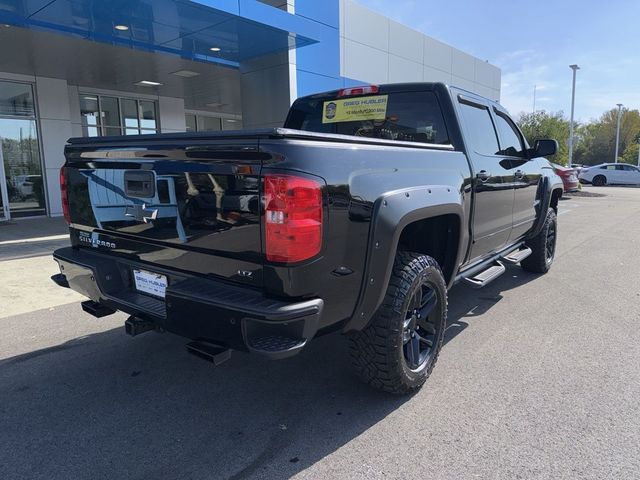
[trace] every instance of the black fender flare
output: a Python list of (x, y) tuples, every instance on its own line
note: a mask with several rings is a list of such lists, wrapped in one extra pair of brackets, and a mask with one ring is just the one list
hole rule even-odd
[[(468, 239), (468, 226), (464, 224), (463, 193), (452, 186), (442, 185), (414, 187), (393, 191), (378, 198), (374, 205), (369, 237), (364, 273), (359, 296), (353, 315), (342, 331), (359, 331), (367, 326), (373, 315), (383, 301), (392, 272), (397, 248), (401, 233), (406, 226), (413, 222), (450, 214), (457, 216), (460, 221), (458, 250), (456, 254), (455, 268), (462, 262), (461, 255), (465, 252)], [(454, 271), (452, 278), (456, 277)]]
[(540, 233), (546, 219), (546, 213), (550, 206), (554, 190), (563, 190), (563, 185), (561, 179), (554, 174), (554, 178), (550, 176), (544, 176), (540, 183), (538, 192), (536, 197), (537, 211), (536, 219), (532, 228), (527, 237), (527, 239), (533, 238)]

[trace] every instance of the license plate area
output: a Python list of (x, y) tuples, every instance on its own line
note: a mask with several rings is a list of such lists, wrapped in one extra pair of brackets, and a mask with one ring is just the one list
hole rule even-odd
[(167, 276), (160, 274), (144, 270), (134, 269), (133, 272), (134, 287), (138, 292), (164, 299), (168, 282)]

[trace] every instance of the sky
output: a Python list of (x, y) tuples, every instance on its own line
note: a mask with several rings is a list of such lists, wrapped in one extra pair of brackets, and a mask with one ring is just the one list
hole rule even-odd
[(404, 24), (497, 66), (502, 70), (501, 103), (514, 115), (533, 110), (533, 87), (537, 85), (536, 110), (564, 111), (568, 118), (570, 112), (572, 72), (568, 65), (577, 63), (581, 68), (577, 73), (575, 117), (577, 121), (585, 122), (598, 117), (605, 111), (616, 107), (618, 102), (631, 109), (640, 109), (640, 0), (539, 0), (533, 1), (513, 0), (394, 0), (357, 0), (357, 2)]

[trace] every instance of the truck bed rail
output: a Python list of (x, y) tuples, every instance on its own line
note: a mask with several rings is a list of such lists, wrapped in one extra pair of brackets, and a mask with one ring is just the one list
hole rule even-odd
[(455, 150), (452, 144), (437, 144), (362, 137), (347, 135), (321, 133), (283, 128), (270, 128), (266, 129), (245, 130), (214, 132), (196, 132), (172, 133), (145, 135), (100, 137), (89, 138), (85, 137), (76, 137), (68, 140), (69, 145), (80, 146), (85, 145), (97, 147), (102, 146), (111, 146), (115, 144), (125, 144), (129, 147), (134, 147), (138, 143), (149, 145), (157, 143), (169, 143), (173, 141), (182, 142), (187, 139), (191, 141), (211, 141), (234, 140), (240, 141), (247, 140), (296, 139), (316, 141), (384, 146), (442, 150)]

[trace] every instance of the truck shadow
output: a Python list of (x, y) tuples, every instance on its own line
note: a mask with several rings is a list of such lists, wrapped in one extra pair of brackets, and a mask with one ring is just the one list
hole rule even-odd
[(481, 316), (503, 299), (502, 292), (517, 288), (536, 279), (540, 276), (523, 271), (519, 266), (508, 265), (505, 273), (490, 284), (481, 289), (474, 289), (461, 283), (453, 287), (449, 293), (448, 325), (445, 336), (445, 344), (452, 340), (469, 326), (469, 322), (475, 317)]
[[(306, 469), (357, 437), (408, 402), (419, 401), (420, 396), (398, 398), (374, 391), (361, 384), (349, 373), (346, 340), (338, 335), (319, 338), (297, 357), (277, 363), (238, 353), (230, 361), (218, 368), (185, 353), (184, 340), (172, 335), (151, 334), (129, 339), (120, 327), (47, 348), (0, 361), (0, 426), (4, 441), (0, 443), (0, 477), (5, 478), (251, 478), (286, 478)], [(451, 291), (448, 343), (472, 324), (474, 317), (486, 312), (502, 298), (500, 293), (537, 278), (519, 271), (515, 279), (511, 270), (484, 290), (475, 291), (459, 285)]]

